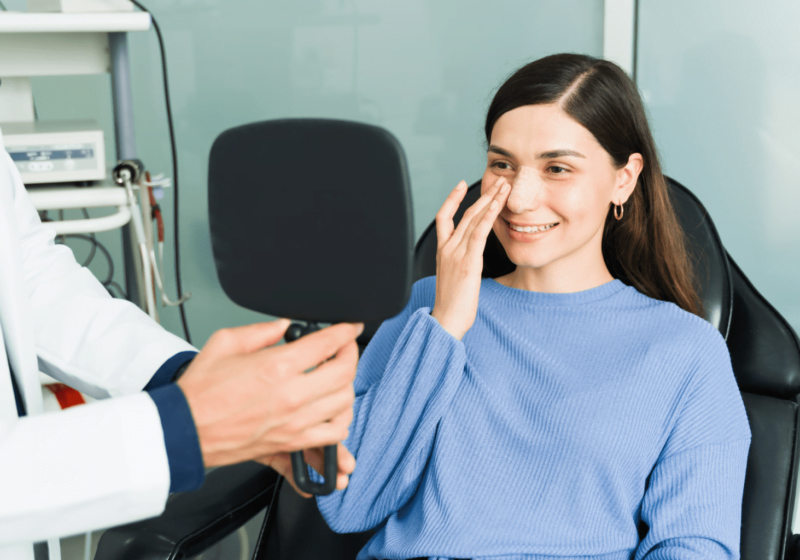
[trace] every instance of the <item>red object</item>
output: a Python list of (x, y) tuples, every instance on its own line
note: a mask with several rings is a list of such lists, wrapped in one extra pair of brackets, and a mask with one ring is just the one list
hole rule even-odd
[(53, 393), (58, 401), (61, 409), (65, 409), (69, 407), (84, 404), (86, 402), (80, 392), (62, 383), (45, 384), (45, 387)]
[[(164, 242), (165, 235), (164, 234), (164, 223), (160, 207), (157, 202), (154, 196), (152, 187), (148, 187), (148, 191), (152, 214), (153, 219), (155, 219), (157, 223), (157, 237), (159, 242)], [(145, 175), (148, 184), (151, 180), (149, 171), (147, 171)]]

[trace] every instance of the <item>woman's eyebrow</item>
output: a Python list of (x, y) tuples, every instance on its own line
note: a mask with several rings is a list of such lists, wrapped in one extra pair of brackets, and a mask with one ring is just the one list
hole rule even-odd
[(496, 153), (503, 156), (514, 159), (512, 158), (516, 157), (510, 152), (504, 149), (494, 145), (490, 145), (487, 151), (490, 152)]
[(537, 159), (550, 159), (562, 157), (567, 156), (571, 156), (584, 158), (587, 157), (577, 151), (566, 149), (560, 149), (558, 150), (553, 150), (541, 153), (537, 155)]
[[(538, 159), (550, 159), (569, 156), (585, 158), (586, 156), (576, 151), (568, 149), (557, 149), (540, 153), (535, 157)], [(511, 152), (495, 145), (490, 145), (487, 151), (490, 152), (496, 153), (505, 157), (512, 158), (516, 157)]]

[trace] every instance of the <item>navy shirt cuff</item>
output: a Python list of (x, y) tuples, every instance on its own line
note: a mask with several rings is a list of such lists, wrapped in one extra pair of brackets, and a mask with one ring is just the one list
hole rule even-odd
[(203, 484), (205, 473), (204, 465), (195, 424), (187, 401), (180, 387), (174, 383), (171, 383), (148, 391), (157, 408), (160, 417), (169, 466), (170, 476), (170, 492), (183, 492), (197, 489)]
[(183, 351), (174, 355), (165, 362), (156, 372), (144, 388), (145, 391), (149, 391), (152, 389), (166, 385), (174, 381), (174, 379), (179, 370), (197, 355), (197, 351)]

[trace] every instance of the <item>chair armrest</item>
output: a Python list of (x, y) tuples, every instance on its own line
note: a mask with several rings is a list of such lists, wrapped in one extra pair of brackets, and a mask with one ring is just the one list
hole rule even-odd
[(280, 476), (272, 469), (253, 461), (219, 468), (208, 474), (202, 487), (192, 492), (173, 494), (169, 499), (163, 513), (158, 517), (113, 528), (105, 531), (98, 544), (95, 560), (169, 560), (195, 556), (218, 542), (241, 526), (270, 504), (277, 489)]

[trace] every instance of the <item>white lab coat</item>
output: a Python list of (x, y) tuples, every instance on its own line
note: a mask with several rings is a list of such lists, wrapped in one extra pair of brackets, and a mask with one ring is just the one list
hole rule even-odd
[[(9, 155), (0, 149), (0, 341), (0, 424), (0, 560), (33, 558), (31, 542), (118, 525), (153, 516), (163, 511), (170, 483), (168, 463), (159, 416), (151, 397), (140, 391), (159, 367), (173, 354), (194, 348), (162, 328), (131, 303), (111, 298), (94, 276), (76, 262), (69, 248), (54, 244), (54, 231), (41, 223)], [(43, 415), (39, 370), (101, 401)], [(29, 415), (18, 419), (8, 366), (10, 362)]]

